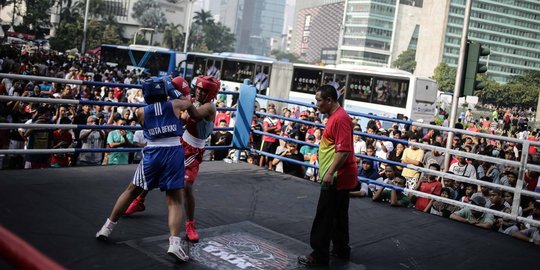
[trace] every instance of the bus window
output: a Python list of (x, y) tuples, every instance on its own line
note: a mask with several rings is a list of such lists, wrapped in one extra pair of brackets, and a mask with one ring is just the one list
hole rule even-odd
[(201, 75), (205, 75), (206, 65), (206, 59), (201, 57), (196, 57), (194, 63), (193, 72), (194, 78), (199, 76)]
[(236, 61), (229, 61), (225, 60), (223, 64), (223, 80), (226, 80), (239, 83), (243, 83), (244, 79), (248, 79), (253, 80), (255, 64), (251, 63), (247, 63)]
[(293, 91), (306, 93), (311, 94), (315, 94), (316, 90), (320, 87), (322, 76), (322, 71), (318, 70), (305, 69), (299, 68), (295, 68), (293, 75), (293, 79), (291, 89)]
[(270, 67), (268, 66), (258, 65), (256, 69), (257, 70), (256, 72), (254, 84), (257, 90), (257, 93), (262, 95), (266, 95), (266, 91), (268, 87), (270, 78), (269, 77), (269, 71)]
[(347, 76), (343, 74), (336, 74), (334, 81), (337, 85), (338, 86), (337, 90), (339, 95), (338, 102), (339, 102), (342, 107), (345, 94), (346, 88), (346, 86)]
[(349, 76), (348, 86), (347, 89), (346, 98), (356, 101), (369, 102), (371, 101), (372, 85), (372, 77), (368, 76), (356, 75), (353, 74)]
[(208, 59), (207, 64), (208, 69), (207, 71), (207, 75), (215, 78), (220, 79), (221, 73), (221, 61), (218, 60)]
[(409, 82), (407, 81), (402, 81), (400, 85), (399, 91), (396, 94), (396, 106), (405, 108), (408, 96)]
[(406, 99), (408, 88), (408, 81), (399, 80), (381, 79), (376, 79), (375, 90), (373, 98), (373, 102), (390, 106), (400, 107), (405, 108), (406, 103)]
[(155, 76), (159, 75), (160, 76), (168, 75), (165, 73), (168, 69), (170, 57), (170, 56), (171, 55), (158, 52), (154, 53), (152, 53), (148, 59), (147, 66), (148, 71), (151, 75)]
[(157, 47), (136, 45), (124, 46), (111, 45), (103, 44), (101, 47), (100, 61), (108, 65), (117, 67), (123, 70), (135, 70), (138, 72), (146, 71), (155, 76), (169, 74), (175, 70), (176, 51)]

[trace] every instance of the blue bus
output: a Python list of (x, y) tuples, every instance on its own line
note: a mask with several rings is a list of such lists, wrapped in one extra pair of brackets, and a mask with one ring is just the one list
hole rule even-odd
[(147, 72), (153, 76), (161, 76), (169, 74), (177, 70), (178, 65), (185, 57), (184, 55), (170, 49), (152, 46), (138, 45), (120, 46), (122, 45), (109, 45), (105, 44), (101, 46), (100, 61), (110, 66), (117, 67), (128, 70), (134, 70), (139, 74), (143, 72)]

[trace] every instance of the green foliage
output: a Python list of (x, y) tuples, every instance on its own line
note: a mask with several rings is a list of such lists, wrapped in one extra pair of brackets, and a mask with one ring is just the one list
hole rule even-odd
[(538, 101), (538, 97), (540, 93), (540, 72), (534, 71), (528, 71), (523, 75), (514, 77), (509, 83), (502, 85), (492, 80), (485, 79), (485, 76), (481, 76), (482, 81), (486, 84), (486, 87), (482, 90), (475, 92), (482, 103), (490, 103), (502, 106), (513, 106), (532, 107), (536, 107)]
[[(125, 43), (121, 36), (121, 30), (117, 23), (112, 23), (108, 21), (99, 21), (95, 19), (91, 19), (88, 23), (87, 34), (87, 49), (93, 49), (98, 47), (102, 44), (121, 44)], [(50, 45), (53, 50), (63, 51), (75, 48), (80, 48), (82, 43), (83, 33), (83, 18), (79, 18), (70, 23), (64, 23), (59, 26), (56, 37), (50, 39)]]
[(530, 85), (540, 87), (540, 71), (534, 70), (526, 70), (523, 75), (513, 77), (509, 83), (510, 84), (517, 84)]
[(296, 63), (303, 63), (299, 56), (293, 53), (290, 53), (282, 52), (278, 50), (275, 50), (271, 51), (271, 56), (279, 60), (283, 59), (287, 59), (289, 62)]
[(134, 3), (133, 8), (133, 10), (132, 8), (133, 13), (132, 17), (137, 20), (148, 10), (152, 8), (159, 8), (159, 3), (155, 0), (139, 0)]
[(176, 25), (172, 23), (170, 23), (165, 26), (163, 36), (163, 46), (164, 46), (171, 49), (178, 50), (183, 46), (183, 33), (182, 35), (183, 28), (181, 24)]
[(416, 51), (412, 49), (407, 49), (400, 54), (396, 60), (392, 63), (393, 67), (397, 67), (399, 69), (407, 71), (411, 73), (413, 73), (416, 67), (416, 63), (415, 59)]
[(220, 52), (233, 51), (234, 47), (235, 37), (231, 32), (229, 28), (219, 23), (215, 23), (210, 11), (203, 10), (195, 12), (194, 21), (190, 29), (188, 50), (202, 52)]
[(44, 0), (25, 0), (26, 4), (26, 11), (22, 17), (24, 22), (21, 24), (29, 29), (24, 32), (27, 33), (34, 34), (39, 38), (43, 37), (48, 32), (48, 28), (50, 19), (50, 14), (43, 12), (50, 8), (50, 1)]
[(235, 41), (235, 36), (231, 32), (229, 28), (219, 23), (216, 24), (211, 24), (203, 25), (203, 30), (205, 33), (205, 43), (209, 51), (216, 52), (229, 52), (234, 50), (233, 46)]
[(167, 22), (165, 18), (165, 14), (161, 9), (157, 0), (140, 0), (135, 2), (133, 6), (133, 12), (132, 17), (140, 23), (142, 27), (148, 28), (152, 28), (156, 29), (161, 32), (163, 31), (165, 26)]
[(437, 81), (440, 90), (444, 92), (453, 92), (454, 90), (456, 75), (456, 68), (450, 67), (446, 63), (442, 62), (435, 68), (434, 72), (433, 79)]
[(196, 11), (194, 17), (193, 16), (194, 22), (195, 24), (202, 25), (209, 25), (214, 24), (214, 21), (211, 11), (206, 11), (202, 9), (200, 11)]
[(57, 32), (56, 37), (50, 39), (50, 45), (53, 50), (64, 51), (75, 48), (80, 48), (82, 41), (83, 33), (82, 35), (83, 24), (83, 20), (80, 18), (71, 22), (61, 24)]

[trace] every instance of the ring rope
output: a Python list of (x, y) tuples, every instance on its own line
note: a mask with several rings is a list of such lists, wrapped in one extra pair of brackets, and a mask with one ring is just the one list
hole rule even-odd
[[(382, 163), (398, 166), (415, 170), (420, 172), (427, 173), (462, 182), (478, 185), (487, 186), (515, 193), (515, 188), (483, 181), (445, 172), (435, 171), (422, 167), (417, 166), (384, 159), (378, 157), (370, 156), (362, 154), (356, 154), (355, 156), (360, 158), (367, 159), (375, 161)], [(254, 130), (253, 132), (257, 134), (269, 136), (279, 139), (287, 141), (291, 141), (296, 143), (319, 147), (316, 145), (298, 140), (277, 135), (265, 132)], [(251, 151), (261, 154), (275, 158), (281, 159), (281, 156), (256, 150), (257, 151)], [(527, 194), (540, 199), (540, 193), (531, 192), (527, 192)], [(307, 163), (303, 163), (296, 160), (286, 160), (299, 165), (306, 166)], [(308, 166), (318, 169), (318, 166), (314, 165), (316, 167)], [(524, 193), (526, 191), (521, 191)]]
[[(501, 163), (505, 165), (510, 165), (518, 167), (522, 164), (518, 161), (515, 161), (502, 159), (493, 157), (470, 153), (457, 150), (440, 147), (418, 143), (410, 142), (406, 140), (392, 138), (380, 135), (356, 131), (354, 131), (353, 134), (372, 138), (380, 140), (395, 142), (403, 144), (406, 146), (411, 145), (430, 150), (433, 150), (466, 157), (475, 159), (482, 160), (494, 163)], [(296, 122), (318, 127), (324, 128), (324, 125), (308, 121), (291, 118), (278, 115), (259, 112), (256, 112), (256, 114)], [(540, 171), (540, 166), (531, 164), (528, 164), (527, 167), (536, 171)], [(273, 134), (268, 133), (264, 134), (265, 135), (280, 139), (284, 138), (286, 137), (277, 137)], [(527, 141), (519, 141), (525, 145), (529, 142)], [(256, 133), (261, 135), (260, 131), (254, 131)], [(309, 144), (302, 142), (298, 142), (296, 143)]]
[[(121, 106), (128, 107), (143, 107), (148, 104), (142, 103), (115, 102), (104, 101), (84, 100), (62, 99), (43, 98), (33, 97), (8, 96), (0, 96), (0, 101), (21, 101), (29, 103), (32, 102), (44, 103), (57, 104), (84, 105), (91, 105), (110, 106), (117, 107)], [(217, 111), (237, 111), (237, 108), (216, 108)]]
[(358, 180), (365, 183), (372, 184), (389, 188), (394, 190), (408, 193), (416, 196), (434, 200), (439, 201), (456, 206), (461, 207), (467, 207), (478, 211), (491, 213), (491, 214), (516, 221), (528, 223), (533, 225), (540, 226), (540, 221), (512, 215), (507, 213), (475, 205), (462, 202), (455, 200), (434, 195), (415, 190), (408, 189), (372, 180), (368, 178), (358, 177)]
[(257, 98), (274, 101), (285, 103), (293, 104), (302, 106), (307, 107), (313, 108), (317, 108), (317, 106), (313, 104), (295, 101), (282, 99), (280, 98), (272, 97), (259, 94), (257, 94), (256, 97)]
[[(145, 148), (84, 148), (86, 149), (78, 148), (63, 148), (61, 149), (0, 149), (0, 154), (14, 154), (18, 155), (31, 154), (58, 154), (81, 153), (96, 153), (119, 152), (140, 152)], [(229, 149), (233, 147), (231, 144), (227, 146), (205, 146), (204, 150), (216, 150)]]
[[(112, 130), (141, 130), (144, 129), (140, 126), (129, 126), (107, 125), (88, 125), (66, 124), (35, 124), (13, 123), (0, 123), (0, 129), (15, 129), (19, 128), (40, 130), (53, 129), (89, 129)], [(234, 128), (230, 127), (214, 127), (214, 130), (219, 131), (234, 131)]]
[(142, 85), (138, 84), (109, 83), (90, 81), (77, 80), (65, 79), (49, 77), (26, 75), (11, 74), (5, 73), (0, 73), (0, 78), (7, 78), (21, 80), (44, 81), (51, 82), (55, 82), (65, 84), (83, 85), (96, 86), (105, 86), (125, 88), (142, 88)]

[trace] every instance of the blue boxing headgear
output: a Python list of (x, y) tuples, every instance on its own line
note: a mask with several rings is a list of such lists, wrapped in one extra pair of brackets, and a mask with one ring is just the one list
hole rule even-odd
[(156, 77), (152, 77), (150, 78), (149, 78), (144, 81), (142, 86), (143, 94), (145, 100), (148, 104), (157, 102), (158, 101), (167, 99), (167, 90), (166, 85), (163, 79), (161, 78)]

